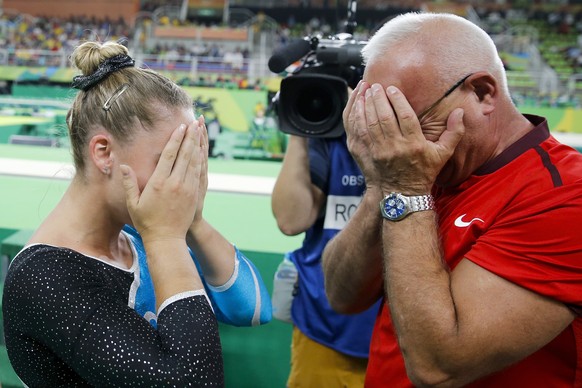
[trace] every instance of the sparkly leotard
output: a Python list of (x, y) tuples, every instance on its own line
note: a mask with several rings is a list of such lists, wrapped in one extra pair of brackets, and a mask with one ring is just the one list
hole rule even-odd
[(27, 247), (13, 260), (5, 283), (3, 305), (6, 341), (9, 358), (16, 372), (26, 385), (31, 387), (124, 386), (154, 387), (189, 386), (223, 386), (223, 365), (217, 322), (204, 290), (196, 290), (178, 295), (163, 303), (157, 313), (157, 329), (128, 305), (128, 296), (134, 283), (134, 271), (137, 263), (129, 270), (122, 269), (69, 249), (38, 244)]

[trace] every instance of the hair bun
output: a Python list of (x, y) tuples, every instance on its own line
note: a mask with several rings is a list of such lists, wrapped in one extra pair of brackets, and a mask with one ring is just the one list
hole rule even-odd
[(101, 63), (107, 59), (120, 55), (128, 55), (128, 49), (124, 45), (114, 41), (110, 41), (103, 43), (93, 41), (89, 41), (83, 43), (74, 50), (71, 56), (71, 61), (75, 67), (79, 69), (85, 76), (93, 74), (97, 69)]

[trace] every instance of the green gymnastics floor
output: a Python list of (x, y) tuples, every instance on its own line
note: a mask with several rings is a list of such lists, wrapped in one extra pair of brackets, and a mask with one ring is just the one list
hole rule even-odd
[[(299, 246), (303, 236), (287, 237), (279, 231), (271, 212), (270, 201), (270, 190), (280, 168), (280, 163), (267, 161), (217, 160), (209, 160), (209, 191), (207, 195), (204, 214), (206, 219), (242, 250), (256, 265), (270, 293), (271, 292), (273, 275), (284, 253)], [(24, 244), (31, 231), (38, 226), (55, 205), (70, 183), (66, 172), (70, 168), (71, 158), (68, 150), (62, 149), (0, 144), (0, 251), (12, 254)], [(274, 320), (268, 324), (252, 328), (241, 328), (221, 325), (220, 330), (225, 364), (226, 386), (236, 388), (284, 387), (289, 369), (290, 355), (291, 325)], [(10, 366), (4, 346), (0, 346), (0, 383), (3, 388), (22, 386)]]

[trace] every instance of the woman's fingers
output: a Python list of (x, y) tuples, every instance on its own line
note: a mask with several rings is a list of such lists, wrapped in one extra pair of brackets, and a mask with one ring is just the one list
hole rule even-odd
[(187, 164), (180, 166), (184, 168), (183, 174), (179, 175), (183, 181), (186, 187), (193, 189), (198, 189), (201, 172), (204, 159), (208, 157), (207, 138), (203, 119), (198, 119), (191, 124), (189, 130), (193, 131), (196, 137), (189, 147), (185, 147), (189, 153), (190, 158)]
[(201, 143), (201, 135), (198, 121), (193, 121), (188, 127), (184, 138), (178, 152), (171, 175), (180, 182), (186, 181), (189, 177), (190, 171), (193, 165), (195, 166), (199, 164), (199, 151)]
[(186, 125), (181, 124), (172, 134), (170, 139), (164, 148), (157, 165), (150, 179), (150, 180), (165, 179), (170, 175), (174, 167), (174, 164), (179, 151), (187, 129)]
[(131, 168), (127, 165), (120, 165), (121, 170), (123, 178), (123, 185), (125, 190), (126, 196), (126, 202), (130, 213), (137, 207), (139, 200), (140, 196), (140, 192), (135, 174)]
[(209, 144), (208, 133), (205, 124), (205, 119), (203, 115), (200, 115), (197, 120), (199, 124), (201, 130), (202, 138), (201, 143), (201, 147), (205, 148), (207, 150), (209, 149), (208, 144)]

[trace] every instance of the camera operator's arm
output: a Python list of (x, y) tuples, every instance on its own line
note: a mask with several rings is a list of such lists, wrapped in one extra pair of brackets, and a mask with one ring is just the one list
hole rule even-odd
[(291, 135), (282, 166), (274, 187), (271, 199), (272, 210), (278, 224), (279, 229), (286, 235), (296, 235), (305, 231), (314, 224), (325, 200), (325, 194), (311, 182), (308, 149), (308, 138)]

